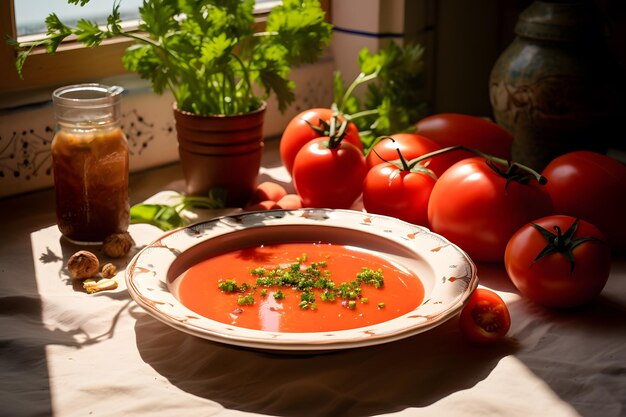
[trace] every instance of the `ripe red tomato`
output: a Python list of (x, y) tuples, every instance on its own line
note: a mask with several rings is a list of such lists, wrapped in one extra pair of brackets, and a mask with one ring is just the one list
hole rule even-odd
[[(408, 161), (434, 151), (441, 149), (441, 146), (429, 138), (417, 134), (409, 133), (398, 133), (391, 136), (394, 140), (386, 139), (382, 140), (372, 147), (366, 158), (367, 163), (369, 168), (382, 163), (392, 161), (398, 159), (398, 149), (403, 154), (404, 158)], [(448, 168), (456, 162), (457, 156), (453, 152), (436, 156), (422, 162), (423, 165), (427, 163), (427, 167), (433, 171), (437, 177), (441, 175)]]
[(552, 199), (555, 213), (564, 214), (583, 219), (593, 224), (601, 230), (615, 251), (626, 251), (626, 222), (624, 218), (626, 211), (626, 166), (609, 156), (588, 151), (575, 151), (557, 157), (546, 166), (542, 173), (548, 180), (546, 188)]
[[(522, 295), (541, 305), (548, 307), (574, 307), (587, 303), (597, 296), (605, 286), (610, 272), (611, 260), (610, 248), (601, 232), (593, 225), (583, 220), (579, 220), (575, 228), (571, 229), (577, 220), (572, 216), (554, 215), (541, 218), (525, 225), (513, 235), (506, 248), (505, 257), (505, 266), (510, 278)], [(551, 251), (544, 256), (540, 255), (551, 244)], [(533, 224), (540, 226), (549, 234), (539, 231)], [(583, 239), (590, 236), (589, 240)]]
[(473, 293), (461, 313), (459, 319), (459, 324), (463, 335), (470, 341), (475, 343), (484, 344), (491, 343), (504, 338), (510, 329), (511, 320), (509, 311), (505, 303), (498, 294), (490, 290), (483, 288), (477, 288)]
[[(504, 128), (493, 122), (483, 118), (469, 115), (452, 113), (442, 113), (425, 117), (416, 123), (417, 133), (427, 137), (437, 143), (442, 147), (461, 145), (477, 149), (487, 154), (507, 160), (511, 160), (511, 150), (513, 139), (512, 135)], [(475, 156), (465, 151), (454, 151), (455, 162), (462, 159)]]
[[(312, 140), (324, 136), (312, 128), (308, 123), (318, 127), (322, 127), (322, 121), (329, 124), (333, 113), (331, 109), (325, 108), (315, 108), (300, 113), (291, 120), (286, 127), (281, 138), (280, 145), (280, 156), (284, 166), (291, 175), (293, 169), (293, 165), (297, 154), (302, 147)], [(357, 127), (354, 123), (348, 123), (344, 139), (352, 144), (362, 151), (363, 147)], [(343, 118), (340, 117), (337, 121), (342, 122)]]
[(425, 173), (400, 170), (396, 165), (389, 163), (382, 163), (371, 168), (368, 172), (363, 184), (363, 206), (368, 212), (391, 216), (418, 225), (428, 226), (428, 218), (427, 213), (428, 201), (436, 180)]
[(536, 180), (531, 179), (525, 184), (512, 180), (507, 185), (507, 178), (494, 170), (484, 158), (474, 157), (458, 162), (447, 170), (436, 182), (430, 197), (428, 209), (429, 222), (433, 231), (444, 236), (460, 247), (476, 260), (490, 262), (502, 262), (506, 245), (511, 237), (521, 226), (534, 219), (552, 214), (552, 204), (547, 191)]
[(296, 156), (293, 167), (293, 181), (295, 189), (300, 196), (304, 207), (333, 208), (349, 208), (362, 193), (363, 181), (367, 173), (367, 168), (364, 156), (358, 148), (343, 139), (337, 147), (331, 149), (328, 145), (329, 137), (323, 137), (314, 140), (305, 145)]

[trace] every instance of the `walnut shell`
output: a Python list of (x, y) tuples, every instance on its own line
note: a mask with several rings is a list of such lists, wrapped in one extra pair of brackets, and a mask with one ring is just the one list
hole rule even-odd
[(73, 279), (81, 279), (93, 277), (99, 272), (99, 261), (96, 255), (91, 252), (85, 250), (81, 250), (72, 255), (69, 259), (67, 264), (68, 272)]
[(116, 233), (108, 236), (104, 239), (102, 248), (104, 252), (108, 257), (113, 258), (119, 258), (125, 256), (135, 244), (134, 240), (128, 232), (124, 232), (122, 233)]
[(103, 265), (101, 271), (101, 276), (104, 278), (110, 278), (114, 277), (117, 273), (117, 269), (116, 266), (110, 263), (106, 263), (108, 264)]

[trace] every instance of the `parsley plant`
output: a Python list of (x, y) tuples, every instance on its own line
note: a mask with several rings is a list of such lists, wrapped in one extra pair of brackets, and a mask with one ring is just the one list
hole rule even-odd
[[(21, 43), (9, 38), (9, 43), (20, 50), (15, 64), (20, 76), (25, 60), (34, 48), (44, 46), (49, 53), (54, 53), (62, 41), (72, 35), (80, 42), (89, 47), (100, 45), (104, 40), (119, 36), (131, 38), (136, 41), (126, 51), (123, 58), (125, 68), (151, 81), (153, 90), (159, 94), (168, 89), (173, 93), (179, 109), (200, 115), (245, 113), (256, 110), (273, 93), (277, 98), (280, 111), (284, 112), (294, 99), (294, 83), (288, 79), (291, 67), (313, 62), (319, 57), (330, 41), (331, 25), (326, 22), (318, 0), (284, 0), (269, 13), (265, 32), (255, 31), (254, 0), (145, 0), (140, 8), (141, 22), (137, 31), (123, 29), (119, 10), (120, 0), (116, 0), (104, 27), (82, 18), (75, 27), (66, 26), (54, 13), (46, 17), (47, 35), (44, 40)], [(68, 3), (84, 5), (90, 0), (68, 0)]]

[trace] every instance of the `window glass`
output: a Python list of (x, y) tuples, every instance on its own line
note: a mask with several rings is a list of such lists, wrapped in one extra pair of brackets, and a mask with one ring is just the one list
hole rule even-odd
[[(73, 27), (79, 19), (84, 18), (95, 21), (99, 24), (105, 24), (107, 16), (111, 13), (114, 0), (91, 0), (83, 6), (68, 4), (67, 0), (14, 0), (17, 37), (43, 33), (46, 33), (45, 19), (51, 13), (56, 13), (62, 22)], [(139, 18), (138, 7), (142, 4), (142, 0), (121, 0), (120, 5), (120, 12), (123, 20), (134, 20)], [(257, 9), (264, 10), (281, 2), (276, 0), (256, 0)]]
[[(34, 34), (43, 33), (46, 31), (45, 20), (50, 13), (56, 13), (59, 17), (61, 21), (68, 25), (73, 26), (79, 19), (84, 18), (98, 22), (100, 24), (105, 24), (107, 16), (111, 13), (113, 5), (113, 0), (92, 0), (82, 7), (78, 5), (68, 4), (67, 0), (14, 0), (16, 27), (18, 36), (24, 36)], [(139, 18), (138, 7), (142, 4), (142, 0), (122, 0), (120, 6), (120, 12), (123, 20), (132, 20)]]

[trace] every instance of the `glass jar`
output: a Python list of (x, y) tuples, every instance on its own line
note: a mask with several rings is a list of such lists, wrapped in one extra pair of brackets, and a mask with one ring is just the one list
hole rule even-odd
[(120, 126), (120, 104), (122, 87), (94, 84), (79, 84), (58, 88), (52, 95), (54, 112), (57, 123), (55, 135), (51, 145), (56, 201), (57, 224), (63, 236), (74, 243), (87, 244), (98, 244), (111, 234), (127, 231), (129, 223), (129, 210), (128, 183), (129, 161), (127, 140)]

